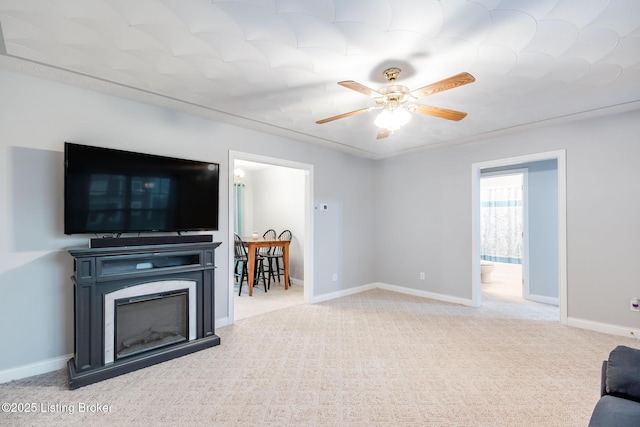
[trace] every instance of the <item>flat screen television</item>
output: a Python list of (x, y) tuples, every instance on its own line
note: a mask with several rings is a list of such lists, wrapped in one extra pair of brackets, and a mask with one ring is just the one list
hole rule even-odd
[(215, 163), (189, 160), (77, 144), (66, 142), (65, 146), (64, 189), (64, 234), (80, 234), (201, 231), (200, 230), (218, 230), (219, 198), (219, 164)]

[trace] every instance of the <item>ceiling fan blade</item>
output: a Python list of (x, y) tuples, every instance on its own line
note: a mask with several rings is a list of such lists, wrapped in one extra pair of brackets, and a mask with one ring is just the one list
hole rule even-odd
[(327, 118), (320, 120), (316, 121), (317, 124), (323, 124), (332, 121), (348, 117), (369, 111), (373, 108), (369, 107), (368, 108), (364, 108), (357, 110), (345, 113)]
[(377, 135), (377, 139), (380, 139), (388, 137), (391, 133), (392, 132), (387, 129), (378, 129)]
[(422, 114), (429, 115), (445, 119), (456, 121), (462, 120), (463, 118), (467, 116), (467, 113), (442, 108), (423, 105), (414, 105), (412, 109), (415, 112)]
[(464, 72), (448, 78), (412, 91), (411, 95), (416, 98), (430, 95), (458, 87), (475, 81), (475, 78), (469, 73)]
[(383, 94), (377, 91), (372, 89), (352, 80), (342, 81), (337, 83), (342, 86), (372, 97), (379, 96), (383, 96)]

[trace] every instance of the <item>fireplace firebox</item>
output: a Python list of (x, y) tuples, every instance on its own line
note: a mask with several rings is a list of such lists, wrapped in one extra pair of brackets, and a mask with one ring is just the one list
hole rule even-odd
[(188, 301), (188, 290), (171, 292), (115, 300), (114, 331), (114, 351), (116, 360), (125, 357), (131, 356), (157, 348), (171, 345), (180, 342), (188, 340), (188, 313), (187, 309)]
[(73, 389), (220, 344), (220, 339), (214, 332), (214, 287), (215, 249), (220, 243), (201, 243), (99, 248), (69, 248), (74, 261), (74, 295), (75, 347), (74, 356), (68, 363), (69, 388)]

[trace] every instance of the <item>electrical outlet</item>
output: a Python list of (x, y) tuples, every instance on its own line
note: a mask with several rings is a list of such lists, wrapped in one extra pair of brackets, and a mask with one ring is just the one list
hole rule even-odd
[(332, 279), (334, 282), (338, 280), (338, 274), (336, 273), (334, 273), (332, 277)]
[(633, 311), (639, 312), (640, 310), (640, 300), (637, 298), (632, 298), (630, 302), (630, 310)]
[(420, 272), (419, 275), (419, 279), (421, 280), (425, 280), (425, 274), (424, 272)]

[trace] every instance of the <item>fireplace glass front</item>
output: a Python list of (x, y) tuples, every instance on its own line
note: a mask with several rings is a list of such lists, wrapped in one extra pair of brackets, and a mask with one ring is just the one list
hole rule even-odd
[(115, 301), (115, 339), (114, 346), (117, 359), (127, 357), (154, 349), (171, 345), (188, 340), (189, 335), (188, 294), (187, 290), (174, 291), (136, 297), (119, 299)]

